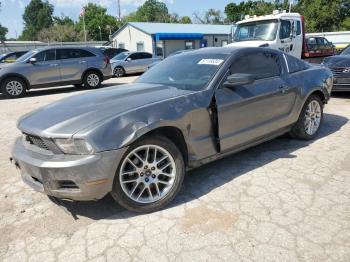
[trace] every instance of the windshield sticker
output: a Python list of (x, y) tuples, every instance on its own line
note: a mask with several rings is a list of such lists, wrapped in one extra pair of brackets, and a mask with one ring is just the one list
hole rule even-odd
[(213, 65), (218, 66), (225, 60), (219, 59), (203, 59), (199, 61), (198, 64), (205, 65)]

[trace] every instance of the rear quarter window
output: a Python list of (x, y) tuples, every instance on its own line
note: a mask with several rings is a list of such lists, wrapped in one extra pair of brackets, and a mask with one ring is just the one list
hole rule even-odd
[(305, 70), (310, 67), (310, 65), (302, 60), (299, 59), (290, 55), (286, 54), (284, 54), (285, 57), (288, 65), (289, 71), (289, 73), (293, 73)]

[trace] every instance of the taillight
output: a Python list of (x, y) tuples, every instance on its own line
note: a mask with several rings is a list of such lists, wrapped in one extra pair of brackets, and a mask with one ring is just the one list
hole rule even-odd
[(108, 56), (105, 56), (104, 59), (105, 64), (110, 64), (110, 60)]

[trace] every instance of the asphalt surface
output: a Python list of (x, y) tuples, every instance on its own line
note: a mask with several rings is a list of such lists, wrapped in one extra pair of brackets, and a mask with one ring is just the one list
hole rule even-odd
[[(20, 134), (16, 128), (16, 121), (23, 114), (61, 98), (87, 91), (69, 87), (32, 91), (28, 97), (15, 100), (7, 100), (0, 96), (1, 113), (0, 118), (0, 172), (1, 176), (0, 195), (0, 261), (138, 261), (223, 261), (350, 261), (350, 94), (336, 95), (326, 107), (323, 126), (317, 139), (310, 142), (300, 141), (282, 137), (191, 171), (186, 177), (182, 191), (171, 205), (164, 210), (152, 214), (140, 215), (126, 211), (117, 205), (109, 196), (97, 202), (53, 202), (46, 196), (32, 190), (21, 181), (19, 172), (8, 160), (13, 141)], [(137, 77), (108, 80), (105, 86), (131, 81)]]

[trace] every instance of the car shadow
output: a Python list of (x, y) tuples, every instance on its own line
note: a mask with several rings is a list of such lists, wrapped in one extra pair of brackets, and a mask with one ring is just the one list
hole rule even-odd
[[(71, 86), (64, 86), (60, 87), (55, 87), (39, 89), (32, 89), (29, 91), (27, 93), (22, 99), (33, 97), (37, 97), (50, 95), (63, 94), (71, 93), (76, 92), (76, 93), (84, 91), (93, 90), (95, 89), (91, 88), (77, 87)], [(100, 88), (98, 89), (114, 86), (122, 85), (124, 83), (102, 83)], [(5, 100), (9, 99), (4, 96), (4, 95), (0, 93), (0, 100)]]
[[(295, 158), (294, 152), (299, 149), (307, 146), (320, 139), (336, 132), (350, 120), (340, 115), (329, 114), (325, 114), (323, 125), (319, 132), (317, 139), (310, 141), (294, 140), (285, 135), (241, 152), (213, 162), (188, 172), (185, 178), (184, 184), (181, 191), (172, 203), (166, 209), (192, 201), (229, 182), (236, 178), (276, 160), (280, 158)], [(54, 202), (59, 205), (76, 219), (82, 216), (95, 220), (104, 219), (121, 219), (138, 215), (139, 214), (127, 211), (115, 203), (111, 196), (107, 195), (106, 197), (98, 201), (84, 202), (74, 202), (54, 199)], [(247, 163), (242, 166), (242, 162)]]
[(331, 97), (343, 99), (350, 99), (350, 92), (332, 92), (331, 95)]

